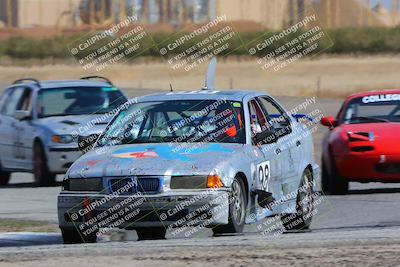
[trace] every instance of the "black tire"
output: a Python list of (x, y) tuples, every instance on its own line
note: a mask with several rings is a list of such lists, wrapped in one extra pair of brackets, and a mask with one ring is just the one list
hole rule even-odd
[(228, 233), (242, 233), (244, 227), (246, 214), (247, 200), (247, 195), (245, 189), (244, 183), (242, 179), (236, 176), (232, 184), (232, 190), (229, 201), (229, 213), (228, 224), (224, 225), (218, 225), (212, 229), (213, 233), (215, 236)]
[(3, 186), (8, 184), (9, 183), (11, 174), (8, 172), (6, 172), (2, 171), (1, 166), (0, 164), (0, 185)]
[(321, 188), (323, 192), (329, 192), (330, 185), (331, 181), (330, 180), (330, 176), (327, 168), (325, 162), (324, 164), (324, 159), (323, 157), (321, 161), (322, 165), (321, 180)]
[(348, 193), (349, 186), (349, 182), (342, 176), (340, 174), (338, 170), (334, 161), (333, 157), (331, 156), (331, 169), (330, 173), (328, 169), (323, 163), (322, 174), (321, 182), (322, 186), (322, 190), (329, 193), (333, 195), (344, 195)]
[(96, 233), (93, 233), (87, 236), (83, 235), (85, 234), (80, 234), (77, 229), (70, 229), (72, 228), (65, 229), (61, 228), (61, 231), (64, 244), (72, 244), (91, 243), (96, 243), (97, 238)]
[(0, 171), (0, 185), (3, 186), (8, 184), (9, 183), (11, 174), (7, 172)]
[(286, 231), (300, 230), (304, 230), (309, 229), (312, 222), (313, 208), (313, 193), (314, 195), (313, 186), (313, 179), (312, 172), (307, 168), (303, 173), (300, 184), (296, 202), (296, 213), (292, 214), (287, 214), (281, 215), (282, 224)]
[(56, 176), (56, 174), (52, 173), (48, 170), (46, 156), (43, 147), (39, 142), (35, 142), (33, 149), (33, 172), (35, 184), (38, 186), (50, 186), (55, 184)]
[(140, 241), (145, 240), (161, 240), (165, 239), (166, 232), (166, 228), (162, 227), (154, 227), (150, 228), (139, 228), (135, 229), (138, 236), (138, 240)]

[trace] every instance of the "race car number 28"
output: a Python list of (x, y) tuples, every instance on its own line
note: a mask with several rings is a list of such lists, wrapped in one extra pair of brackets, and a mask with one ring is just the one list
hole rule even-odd
[(257, 165), (257, 167), (258, 185), (259, 189), (264, 191), (268, 191), (268, 186), (270, 178), (270, 161), (266, 161)]

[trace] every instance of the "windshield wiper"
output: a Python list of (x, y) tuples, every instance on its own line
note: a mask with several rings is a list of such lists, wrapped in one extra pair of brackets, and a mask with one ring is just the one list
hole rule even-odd
[(70, 116), (76, 116), (81, 114), (67, 113), (63, 113), (65, 114), (58, 114), (46, 115), (42, 115), (38, 116), (38, 118), (42, 118), (55, 117)]
[(355, 117), (351, 118), (351, 121), (356, 120), (363, 120), (373, 122), (390, 122), (389, 120), (381, 118), (374, 117), (358, 116), (360, 117)]

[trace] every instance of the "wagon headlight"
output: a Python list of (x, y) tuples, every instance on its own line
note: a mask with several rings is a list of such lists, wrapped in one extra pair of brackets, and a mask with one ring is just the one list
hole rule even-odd
[(51, 137), (51, 141), (54, 143), (57, 143), (66, 144), (74, 142), (74, 139), (72, 135), (54, 135)]

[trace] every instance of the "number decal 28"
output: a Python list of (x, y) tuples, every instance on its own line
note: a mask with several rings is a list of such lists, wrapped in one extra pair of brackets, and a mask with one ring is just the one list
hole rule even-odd
[(270, 161), (266, 161), (257, 165), (257, 171), (258, 183), (258, 187), (259, 189), (264, 191), (268, 191), (268, 187), (270, 178)]

